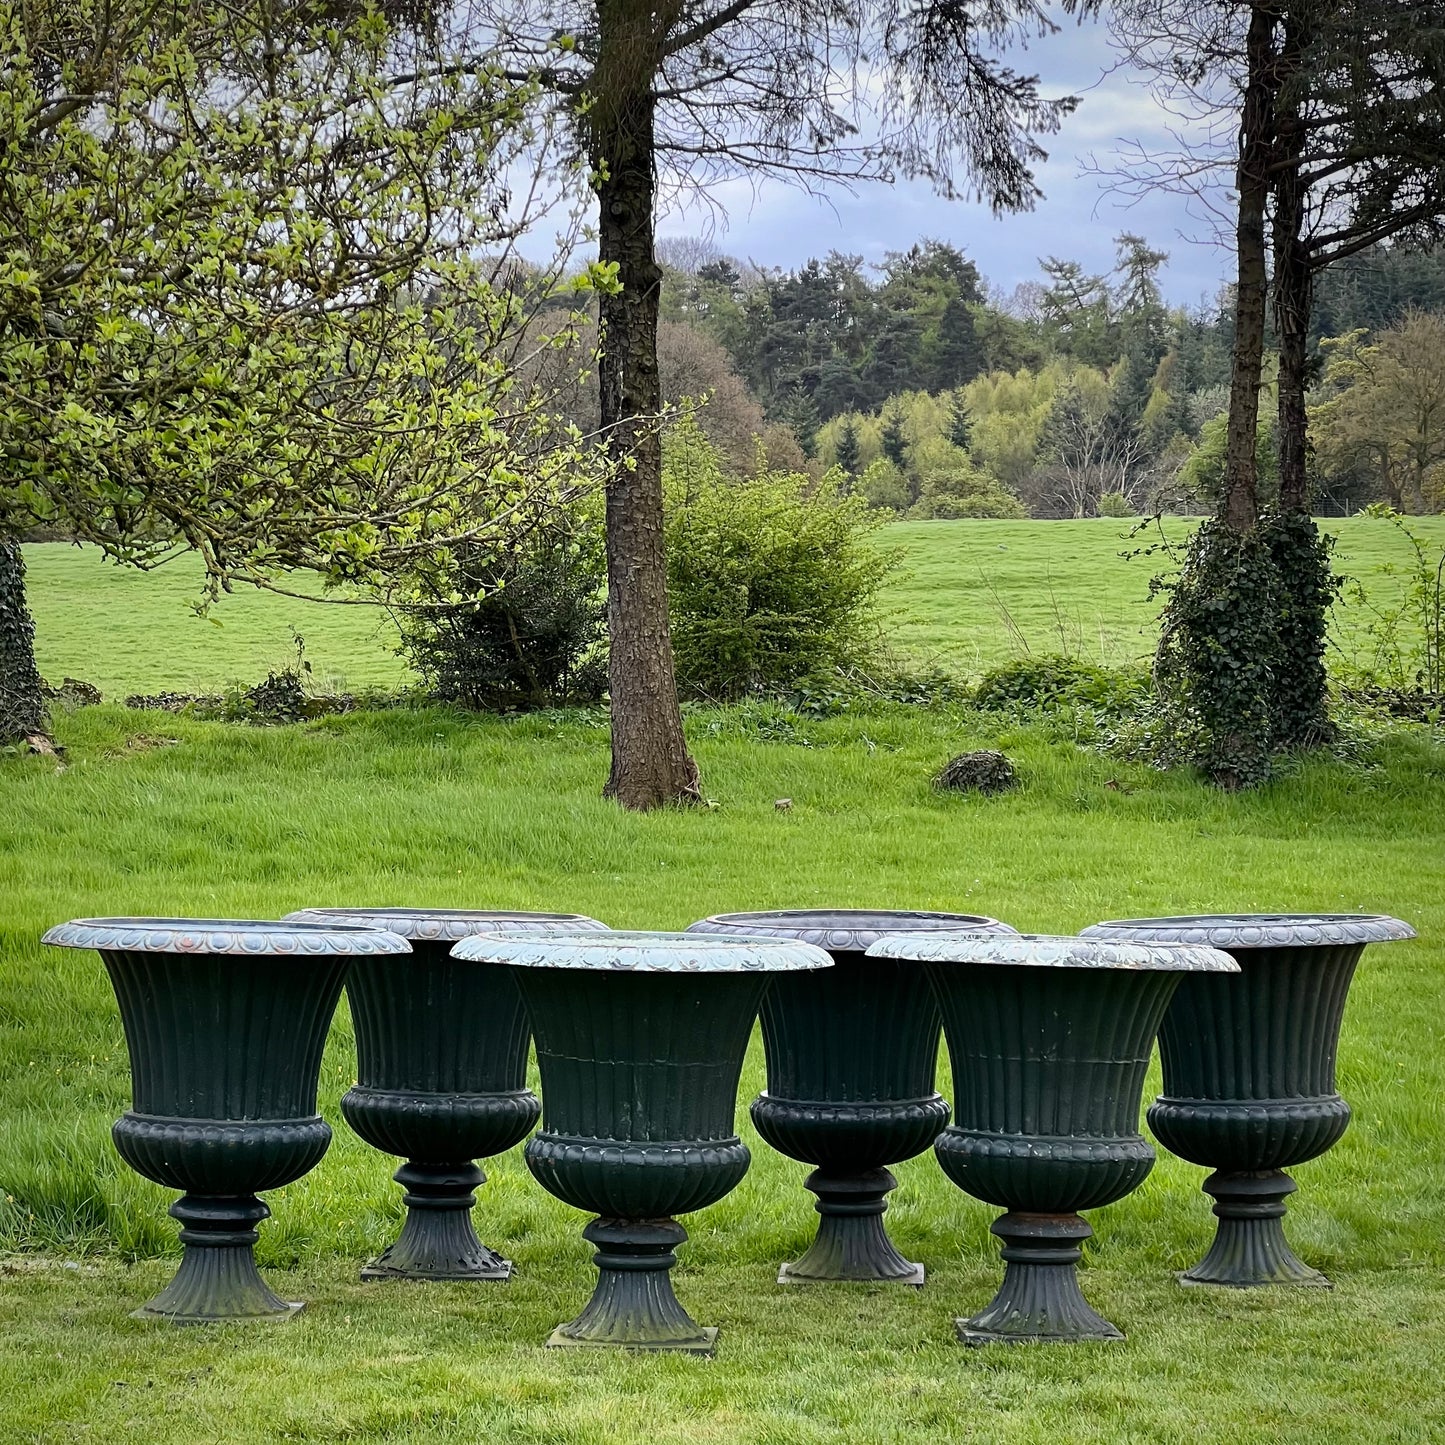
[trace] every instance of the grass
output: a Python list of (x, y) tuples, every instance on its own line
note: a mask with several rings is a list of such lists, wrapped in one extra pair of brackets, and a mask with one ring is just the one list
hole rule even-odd
[[(932, 659), (950, 670), (974, 674), (1005, 661), (1021, 650), (1066, 653), (1109, 665), (1146, 660), (1153, 652), (1160, 601), (1149, 596), (1150, 579), (1177, 566), (1177, 554), (1195, 523), (1172, 517), (1133, 539), (1130, 523), (1109, 519), (1057, 522), (937, 522), (897, 524), (882, 535), (907, 549), (906, 574), (893, 585), (888, 600), (896, 610), (895, 640), (903, 651)], [(1399, 572), (1411, 562), (1408, 543), (1390, 520), (1363, 516), (1321, 521), (1322, 530), (1337, 538), (1335, 569), (1361, 583), (1374, 606), (1396, 606), (1404, 584)], [(1348, 599), (1337, 608), (1333, 631), (1337, 661), (1367, 659), (1371, 647), (1364, 631), (1370, 612)], [(1437, 549), (1445, 543), (1445, 517), (1408, 518), (1409, 527)]]
[[(190, 608), (201, 590), (195, 560), (184, 557), (149, 575), (110, 566), (96, 553), (52, 543), (25, 549), (41, 670), (54, 681), (67, 674), (94, 683), (111, 699), (135, 692), (213, 690), (238, 681), (250, 684), (294, 657), (292, 631), (301, 633), (317, 680), (341, 689), (396, 685), (406, 676), (389, 619), (375, 608), (337, 604), (319, 605), (247, 589), (222, 599), (204, 620)], [(1130, 541), (1128, 523), (1102, 519), (1078, 522), (931, 522), (893, 525), (882, 537), (907, 549), (906, 568), (886, 596), (889, 637), (904, 653), (969, 675), (1006, 661), (1025, 647), (1035, 652), (1063, 651), (1109, 665), (1145, 658), (1152, 650), (1160, 604), (1149, 596), (1150, 577), (1172, 566), (1168, 553), (1127, 556), (1160, 539), (1158, 532)], [(1375, 605), (1391, 605), (1401, 592), (1401, 579), (1384, 570), (1407, 563), (1408, 545), (1385, 519), (1358, 517), (1323, 524), (1339, 541), (1337, 567), (1362, 581)], [(1366, 611), (1347, 603), (1337, 613), (1335, 636), (1344, 657), (1364, 655)], [(1445, 543), (1445, 517), (1410, 518), (1411, 527), (1437, 545)], [(1165, 526), (1166, 539), (1177, 547), (1193, 523), (1173, 518)]]
[[(364, 713), (271, 731), (156, 717), (107, 705), (60, 718), (71, 766), (36, 757), (0, 760), (0, 1187), (1, 1441), (432, 1441), (796, 1445), (828, 1441), (1131, 1442), (1426, 1441), (1445, 1437), (1445, 1237), (1445, 1033), (1440, 1005), (1445, 933), (1445, 753), (1422, 732), (1394, 731), (1354, 765), (1318, 760), (1247, 796), (1085, 753), (1040, 728), (1009, 726), (968, 711), (892, 711), (796, 724), (795, 743), (773, 741), (759, 709), (693, 714), (688, 725), (715, 808), (632, 817), (599, 800), (606, 732), (589, 718), (469, 719), (443, 710)], [(723, 1326), (716, 1361), (561, 1355), (536, 1346), (586, 1299), (592, 1273), (578, 1215), (533, 1186), (517, 1150), (489, 1167), (478, 1224), (519, 1266), (506, 1287), (360, 1286), (354, 1268), (394, 1230), (400, 1207), (389, 1160), (365, 1148), (337, 1119), (337, 1100), (355, 1074), (349, 1022), (338, 1016), (324, 1063), (321, 1104), (338, 1128), (331, 1152), (310, 1177), (274, 1195), (260, 1250), (276, 1286), (311, 1307), (288, 1326), (168, 1331), (126, 1317), (173, 1268), (168, 1197), (121, 1166), (106, 1133), (129, 1099), (122, 1037), (102, 970), (94, 955), (40, 949), (37, 935), (54, 920), (104, 911), (274, 916), (293, 907), (350, 901), (578, 910), (619, 926), (675, 927), (716, 910), (816, 904), (939, 907), (994, 913), (1025, 929), (1067, 930), (1120, 913), (1289, 908), (1393, 911), (1416, 923), (1422, 940), (1370, 951), (1352, 993), (1339, 1067), (1357, 1122), (1330, 1156), (1301, 1168), (1290, 1228), (1298, 1252), (1336, 1278), (1334, 1292), (1238, 1294), (1180, 1290), (1169, 1276), (1201, 1253), (1212, 1225), (1197, 1170), (1165, 1155), (1140, 1192), (1097, 1214), (1085, 1289), (1130, 1336), (1126, 1345), (966, 1352), (951, 1341), (950, 1318), (984, 1304), (999, 1275), (988, 1209), (951, 1187), (928, 1156), (905, 1165), (890, 1222), (900, 1247), (929, 1266), (928, 1289), (776, 1288), (776, 1264), (805, 1246), (814, 1218), (799, 1167), (755, 1140), (753, 1170), (732, 1197), (689, 1219), (678, 1292), (698, 1320)], [(936, 796), (927, 779), (950, 751), (1003, 745), (1021, 766), (1025, 787), (995, 800)], [(756, 1043), (742, 1082), (745, 1101), (762, 1082)]]
[[(96, 550), (60, 544), (26, 546), (28, 596), (36, 623), (36, 655), (43, 676), (57, 684), (66, 675), (92, 683), (109, 699), (159, 691), (210, 692), (238, 683), (249, 685), (295, 660), (294, 634), (301, 634), (316, 681), (336, 690), (397, 686), (406, 670), (395, 652), (395, 629), (381, 608), (300, 600), (247, 587), (222, 597), (204, 618), (194, 608), (202, 593), (202, 571), (194, 556), (184, 555), (148, 574), (108, 563)], [(296, 577), (294, 590), (321, 593), (313, 579)]]

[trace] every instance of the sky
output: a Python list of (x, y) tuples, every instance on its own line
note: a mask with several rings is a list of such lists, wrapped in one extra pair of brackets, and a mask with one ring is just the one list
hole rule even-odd
[(1140, 82), (1118, 68), (1106, 34), (1099, 25), (1080, 27), (1068, 20), (1059, 32), (1008, 56), (1015, 68), (1040, 75), (1045, 95), (1077, 94), (1082, 102), (1057, 135), (1044, 140), (1051, 156), (1035, 173), (1045, 197), (1032, 212), (995, 218), (984, 203), (941, 199), (922, 181), (862, 187), (854, 195), (837, 186), (824, 197), (812, 196), (779, 181), (728, 181), (710, 188), (710, 206), (675, 207), (659, 218), (659, 235), (707, 234), (727, 253), (762, 266), (792, 268), (835, 249), (873, 263), (928, 236), (962, 248), (996, 290), (1006, 293), (1019, 283), (1039, 278), (1038, 259), (1049, 254), (1080, 260), (1090, 272), (1108, 272), (1114, 260), (1114, 237), (1123, 230), (1141, 234), (1170, 257), (1160, 279), (1168, 302), (1192, 306), (1215, 296), (1231, 264), (1230, 254), (1213, 239), (1213, 223), (1185, 198), (1156, 192), (1136, 200), (1110, 192), (1107, 182), (1086, 172), (1091, 156), (1101, 167), (1117, 166), (1123, 140), (1167, 149), (1175, 120), (1157, 105)]

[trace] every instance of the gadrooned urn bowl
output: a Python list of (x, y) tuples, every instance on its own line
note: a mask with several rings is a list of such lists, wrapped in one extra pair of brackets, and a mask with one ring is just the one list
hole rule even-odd
[(883, 1221), (888, 1195), (898, 1183), (888, 1167), (926, 1151), (949, 1119), (949, 1104), (935, 1089), (941, 1017), (923, 966), (912, 960), (869, 958), (866, 950), (882, 937), (938, 931), (1014, 934), (1012, 927), (979, 915), (886, 910), (802, 909), (717, 915), (692, 924), (688, 931), (724, 936), (753, 935), (801, 940), (825, 949), (835, 962), (832, 969), (780, 974), (769, 985), (760, 1010), (767, 1067), (767, 1086), (750, 1107), (757, 1132), (779, 1152), (815, 1167), (803, 1183), (817, 1197), (818, 1229), (814, 1242), (799, 1260), (781, 1265), (779, 1283), (845, 1280), (924, 1284), (924, 1265), (907, 1260), (889, 1238)]
[(1215, 1241), (1204, 1259), (1179, 1277), (1183, 1283), (1244, 1287), (1271, 1285), (1327, 1286), (1327, 1278), (1295, 1256), (1284, 1234), (1285, 1199), (1297, 1188), (1286, 1169), (1327, 1152), (1345, 1132), (1352, 1112), (1335, 1087), (1336, 1053), (1348, 988), (1366, 944), (1415, 937), (1414, 930), (1398, 919), (1374, 915), (1304, 913), (1167, 917), (1102, 922), (1083, 931), (1090, 938), (1158, 943), (1201, 943), (1225, 950), (1239, 963), (1239, 973), (1186, 977), (1164, 1017), (1160, 1037), (1164, 1092), (1149, 1109), (1149, 1126), (1166, 1149), (1214, 1171), (1203, 1181), (1218, 1221)]
[(1122, 1333), (1088, 1306), (1076, 1278), (1082, 1243), (1093, 1232), (1079, 1213), (1119, 1200), (1138, 1186), (1152, 1169), (1154, 1153), (1138, 1129), (1143, 1082), (1158, 1025), (1180, 978), (1238, 970), (1228, 955), (1209, 948), (1097, 943), (1067, 937), (918, 935), (887, 938), (871, 946), (870, 957), (902, 958), (925, 964), (939, 1000), (952, 1063), (956, 1118), (934, 1144), (943, 1171), (964, 1191), (1007, 1211), (991, 1228), (1003, 1240), (1004, 1280), (992, 1303), (977, 1315), (956, 1322), (965, 1344), (1122, 1339)]
[(119, 1003), (131, 1066), (133, 1106), (112, 1128), (116, 1148), (132, 1169), (158, 1183), (184, 1192), (168, 1212), (181, 1223), (182, 1262), (172, 1282), (136, 1315), (182, 1323), (290, 1316), (303, 1307), (278, 1298), (262, 1280), (254, 1260), (257, 1226), (270, 1212), (256, 1195), (299, 1179), (323, 1157), (332, 1133), (315, 1108), (324, 1041), (348, 969), (355, 960), (408, 953), (407, 941), (387, 932), (336, 925), (176, 918), (104, 918), (73, 921), (48, 930), (45, 944), (99, 950)]
[(537, 935), (605, 929), (605, 925), (583, 915), (387, 907), (304, 909), (287, 919), (387, 929), (410, 940), (412, 955), (366, 958), (355, 963), (345, 983), (357, 1040), (358, 1080), (340, 1102), (346, 1122), (373, 1147), (404, 1159), (393, 1178), (403, 1186), (406, 1217), (398, 1238), (360, 1271), (364, 1280), (497, 1281), (510, 1277), (512, 1264), (477, 1238), (471, 1212), (485, 1175), (475, 1161), (498, 1155), (527, 1137), (542, 1112), (539, 1100), (525, 1085), (530, 1030), (512, 972), (498, 966), (452, 958), (452, 944), (475, 933), (506, 931)]
[(777, 939), (723, 939), (687, 934), (617, 932), (546, 938), (475, 936), (456, 944), (456, 956), (514, 969), (534, 1031), (543, 1095), (543, 1128), (526, 1146), (527, 1166), (553, 1196), (598, 1216), (585, 1230), (600, 1275), (593, 1297), (579, 1316), (553, 1333), (549, 1345), (614, 1346), (711, 1354), (717, 1330), (698, 1327), (675, 1297), (669, 1273), (686, 1232), (673, 1216), (705, 1207), (725, 1196), (746, 1173), (750, 1154), (735, 1132), (736, 1093), (752, 1024), (768, 980), (784, 972), (830, 967), (828, 954), (807, 944)]

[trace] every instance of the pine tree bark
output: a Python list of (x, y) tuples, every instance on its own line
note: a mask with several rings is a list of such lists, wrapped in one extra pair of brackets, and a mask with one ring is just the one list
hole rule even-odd
[(654, 104), (650, 87), (656, 59), (651, 6), (634, 0), (599, 4), (599, 49), (590, 119), (595, 190), (600, 204), (599, 257), (616, 265), (621, 292), (600, 298), (600, 420), (613, 466), (606, 499), (612, 767), (604, 792), (629, 808), (642, 810), (700, 798), (698, 769), (687, 751), (676, 687), (668, 617), (659, 416), (663, 405), (656, 346), (662, 273), (654, 258), (655, 200)]
[(8, 744), (48, 732), (48, 712), (42, 692), (42, 682), (34, 657), (34, 624), (26, 602), (24, 562), (19, 543), (0, 537), (0, 744)]
[(1268, 289), (1265, 217), (1274, 151), (1275, 97), (1277, 92), (1276, 11), (1272, 6), (1252, 5), (1246, 43), (1247, 82), (1242, 105), (1239, 155), (1236, 176), (1238, 203), (1236, 231), (1237, 271), (1235, 340), (1232, 361), (1224, 487), (1220, 513), (1230, 531), (1241, 535), (1253, 528), (1258, 516), (1256, 448)]

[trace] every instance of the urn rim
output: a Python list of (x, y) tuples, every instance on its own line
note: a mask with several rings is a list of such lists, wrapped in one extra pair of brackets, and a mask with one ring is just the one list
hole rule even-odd
[(1194, 972), (1239, 973), (1240, 966), (1228, 953), (1207, 946), (1087, 939), (1075, 936), (1027, 934), (1008, 935), (960, 934), (902, 934), (880, 940), (869, 948), (868, 957), (899, 958), (931, 963), (1156, 972)]
[(831, 908), (810, 908), (715, 914), (691, 924), (686, 931), (691, 934), (780, 938), (802, 941), (835, 952), (864, 952), (879, 939), (896, 935), (940, 932), (1015, 935), (1013, 927), (991, 916), (914, 910)]
[(526, 933), (534, 935), (609, 931), (607, 925), (587, 915), (549, 912), (382, 906), (378, 907), (319, 907), (296, 910), (285, 915), (283, 921), (325, 924), (380, 929), (413, 941), (454, 941), (480, 933)]
[(794, 971), (832, 967), (833, 959), (824, 951), (808, 943), (770, 937), (722, 937), (680, 932), (612, 931), (534, 936), (523, 934), (476, 934), (459, 941), (452, 949), (453, 958), (527, 968), (545, 968), (634, 973), (727, 974)]
[(1090, 939), (1122, 939), (1151, 944), (1198, 944), (1233, 950), (1276, 947), (1333, 946), (1404, 940), (1418, 937), (1414, 928), (1400, 919), (1379, 913), (1272, 913), (1183, 915), (1101, 921), (1081, 931), (1081, 936)]
[(335, 923), (322, 924), (297, 921), (134, 916), (75, 919), (48, 929), (41, 941), (49, 946), (108, 951), (201, 955), (317, 957), (402, 954), (411, 952), (410, 943), (392, 932)]

